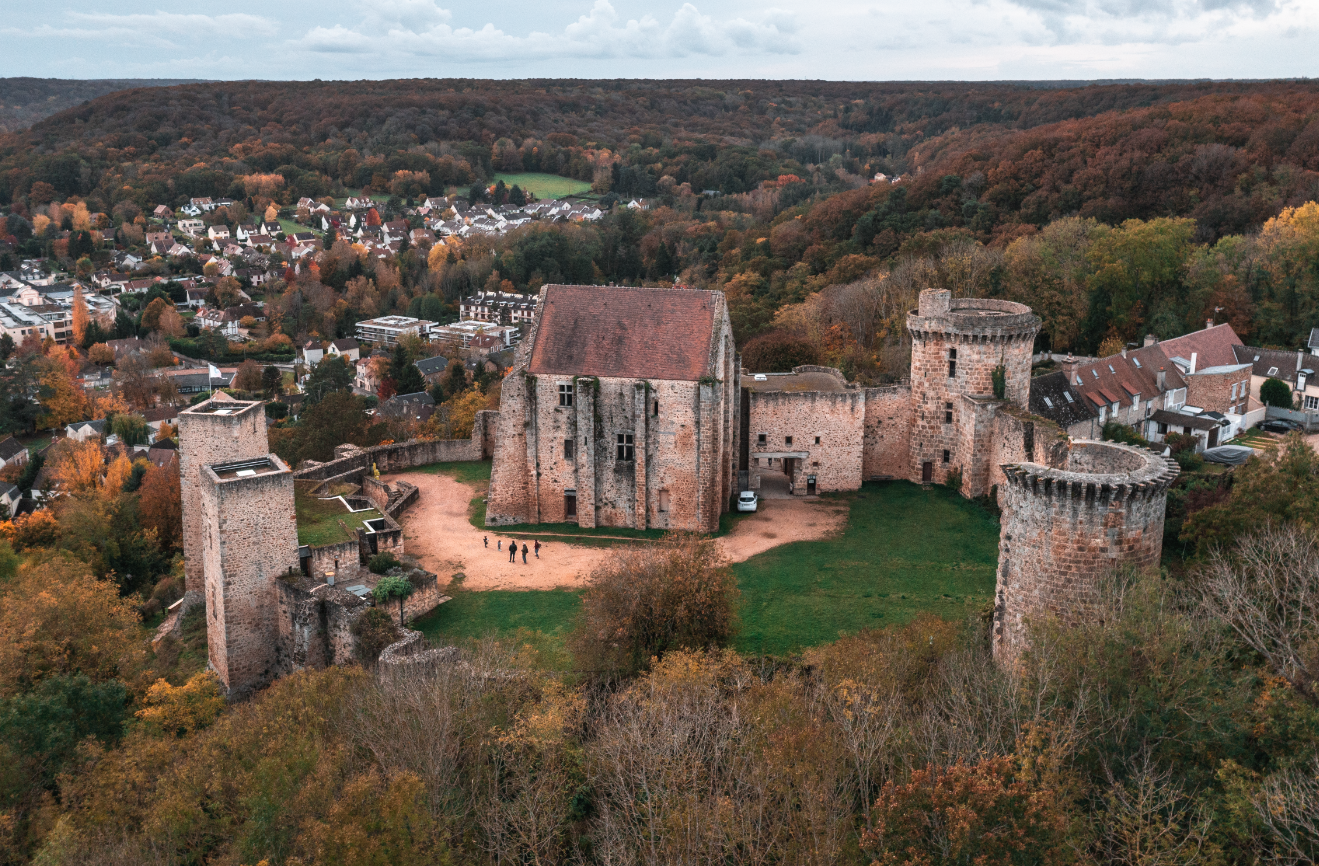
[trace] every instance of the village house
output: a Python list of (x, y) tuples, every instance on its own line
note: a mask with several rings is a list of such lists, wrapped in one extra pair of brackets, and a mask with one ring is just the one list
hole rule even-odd
[(360, 347), (358, 341), (352, 338), (341, 338), (330, 342), (325, 354), (342, 357), (345, 361), (351, 364), (355, 363), (359, 357)]
[(0, 441), (0, 466), (6, 467), (23, 465), (27, 463), (29, 458), (29, 452), (27, 448), (19, 443), (11, 434)]
[(66, 426), (65, 431), (66, 438), (80, 442), (97, 441), (103, 437), (106, 431), (106, 422), (104, 418), (95, 420), (87, 420), (73, 423)]
[(309, 367), (314, 367), (322, 360), (324, 353), (321, 341), (313, 339), (304, 344), (301, 350), (302, 360), (305, 365)]
[(1251, 365), (1250, 386), (1250, 396), (1255, 402), (1260, 403), (1260, 388), (1267, 379), (1277, 379), (1286, 383), (1291, 390), (1294, 408), (1306, 411), (1319, 411), (1319, 382), (1315, 378), (1315, 370), (1319, 368), (1319, 361), (1311, 360), (1315, 356), (1301, 351), (1272, 350), (1246, 346), (1237, 346), (1234, 351), (1238, 362)]
[(532, 295), (494, 291), (487, 292), (482, 291), (460, 301), (460, 320), (516, 325), (527, 324), (535, 320), (536, 297)]

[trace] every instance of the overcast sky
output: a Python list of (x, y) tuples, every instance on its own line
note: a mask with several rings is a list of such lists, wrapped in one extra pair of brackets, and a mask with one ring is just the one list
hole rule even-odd
[(690, 0), (500, 0), (478, 3), (461, 0), (233, 0), (220, 4), (168, 4), (128, 0), (112, 3), (0, 0), (0, 76), (88, 78), (339, 79), (414, 77), (624, 77), (795, 78), (868, 80), (941, 79), (1246, 78), (1319, 76), (1319, 0), (831, 0)]

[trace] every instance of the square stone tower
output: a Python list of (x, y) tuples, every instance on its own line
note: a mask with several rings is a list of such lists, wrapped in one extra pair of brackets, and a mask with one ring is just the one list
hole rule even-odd
[(233, 697), (268, 683), (275, 676), (279, 627), (275, 580), (299, 564), (292, 472), (277, 456), (269, 454), (257, 458), (204, 465), (199, 471), (201, 541), (210, 664)]
[(204, 589), (202, 543), (204, 533), (201, 510), (202, 468), (209, 464), (231, 462), (265, 457), (269, 451), (266, 421), (262, 402), (236, 402), (224, 395), (183, 410), (179, 415), (180, 460), (183, 533), (182, 537), (185, 562), (185, 591), (200, 593)]

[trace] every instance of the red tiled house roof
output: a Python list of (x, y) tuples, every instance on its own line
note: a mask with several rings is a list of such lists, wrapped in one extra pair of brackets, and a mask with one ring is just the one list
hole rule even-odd
[(1156, 345), (1167, 358), (1179, 357), (1190, 360), (1193, 352), (1197, 355), (1196, 366), (1197, 370), (1213, 366), (1234, 366), (1238, 363), (1233, 347), (1242, 345), (1242, 341), (1229, 324), (1222, 324), (1189, 333), (1179, 337), (1159, 342)]
[(714, 292), (686, 289), (568, 286), (548, 286), (529, 366), (531, 374), (570, 375), (691, 381), (712, 374), (711, 343), (717, 303)]

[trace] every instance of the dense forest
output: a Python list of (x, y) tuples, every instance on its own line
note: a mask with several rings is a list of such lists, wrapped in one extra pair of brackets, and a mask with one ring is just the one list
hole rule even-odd
[(95, 79), (87, 80), (14, 77), (0, 79), (0, 133), (13, 132), (24, 129), (45, 118), (78, 104), (113, 92), (134, 88), (168, 86), (195, 82), (195, 79)]

